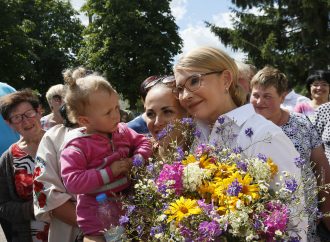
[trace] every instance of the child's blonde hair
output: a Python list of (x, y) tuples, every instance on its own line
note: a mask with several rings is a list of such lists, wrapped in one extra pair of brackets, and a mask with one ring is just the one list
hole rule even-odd
[(89, 98), (91, 93), (101, 90), (108, 92), (110, 95), (116, 92), (111, 85), (105, 78), (95, 73), (88, 72), (84, 67), (80, 67), (74, 70), (65, 70), (63, 74), (65, 83), (67, 88), (65, 99), (66, 106), (68, 114), (68, 117), (71, 122), (76, 123), (79, 116), (86, 114), (86, 107), (91, 103)]

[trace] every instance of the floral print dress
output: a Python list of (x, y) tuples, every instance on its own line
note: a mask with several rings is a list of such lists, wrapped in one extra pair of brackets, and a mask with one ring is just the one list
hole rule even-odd
[[(27, 201), (33, 199), (33, 187), (34, 173), (33, 175), (35, 164), (33, 158), (21, 149), (17, 144), (13, 144), (11, 148), (11, 152), (13, 157), (14, 175), (15, 179), (15, 185), (16, 191), (19, 197), (23, 200)], [(48, 241), (48, 233), (49, 225), (46, 223), (41, 221), (31, 220), (31, 230), (32, 240), (35, 242), (44, 242)]]
[(313, 165), (312, 163), (316, 161), (310, 161), (311, 154), (311, 150), (322, 145), (322, 141), (315, 128), (308, 118), (303, 115), (295, 113), (290, 113), (288, 122), (281, 127), (284, 132), (290, 139), (301, 156), (306, 162), (302, 170), (302, 174), (305, 181), (304, 183), (305, 195), (305, 201), (308, 205), (307, 206), (310, 211), (308, 211), (309, 217), (308, 237), (308, 241), (312, 241), (316, 242), (320, 240), (316, 234), (317, 216), (317, 192), (316, 187), (317, 185), (316, 178), (312, 170)]

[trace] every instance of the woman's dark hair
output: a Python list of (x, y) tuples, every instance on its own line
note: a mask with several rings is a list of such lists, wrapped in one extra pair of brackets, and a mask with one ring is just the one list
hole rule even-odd
[(140, 94), (143, 100), (144, 102), (146, 97), (146, 96), (148, 92), (148, 89), (146, 88), (149, 83), (160, 78), (159, 76), (154, 75), (152, 76), (151, 76), (145, 79), (140, 85)]
[(316, 70), (311, 73), (306, 80), (306, 88), (309, 95), (310, 97), (311, 95), (310, 88), (313, 82), (316, 81), (322, 81), (320, 80), (327, 82), (329, 85), (330, 83), (330, 71), (320, 70)]
[(0, 98), (0, 112), (3, 117), (3, 119), (8, 121), (11, 113), (19, 104), (26, 102), (30, 103), (33, 108), (33, 109), (37, 110), (39, 108), (40, 104), (39, 100), (36, 94), (30, 89), (24, 89), (19, 91), (5, 95)]
[(67, 115), (66, 105), (64, 103), (59, 110), (60, 113), (63, 119), (63, 125), (66, 127), (73, 127), (77, 125), (75, 124), (69, 120), (69, 119)]

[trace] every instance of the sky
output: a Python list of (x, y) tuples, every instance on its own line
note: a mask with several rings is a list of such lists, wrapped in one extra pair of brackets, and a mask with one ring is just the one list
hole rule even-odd
[[(200, 46), (211, 46), (223, 49), (233, 58), (240, 61), (244, 61), (245, 54), (241, 52), (235, 52), (231, 49), (225, 47), (220, 41), (205, 25), (204, 20), (222, 27), (231, 27), (231, 16), (230, 7), (233, 7), (230, 0), (172, 0), (170, 4), (171, 10), (174, 17), (179, 28), (179, 34), (183, 41), (183, 54), (190, 50)], [(84, 4), (85, 0), (70, 0), (74, 8), (79, 11), (80, 7)], [(88, 19), (84, 16), (80, 14), (80, 18), (84, 24), (87, 25)], [(175, 56), (175, 60), (179, 58), (179, 56)]]

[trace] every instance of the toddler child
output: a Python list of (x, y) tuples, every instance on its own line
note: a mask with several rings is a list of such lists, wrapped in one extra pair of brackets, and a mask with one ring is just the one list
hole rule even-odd
[(93, 73), (85, 77), (76, 79), (70, 78), (66, 79), (67, 89), (65, 100), (67, 106), (68, 116), (71, 121), (79, 124), (80, 128), (71, 131), (66, 135), (60, 158), (62, 179), (67, 189), (70, 193), (77, 194), (77, 221), (80, 228), (83, 232), (85, 236), (84, 241), (104, 241), (102, 230), (104, 226), (97, 216), (97, 210), (98, 204), (95, 197), (101, 193), (106, 193), (109, 197), (114, 193), (122, 191), (130, 185), (128, 174), (132, 165), (132, 158), (147, 159), (152, 153), (151, 145), (148, 139), (143, 135), (138, 134), (124, 124), (120, 123), (120, 111), (118, 95), (106, 79)]

